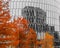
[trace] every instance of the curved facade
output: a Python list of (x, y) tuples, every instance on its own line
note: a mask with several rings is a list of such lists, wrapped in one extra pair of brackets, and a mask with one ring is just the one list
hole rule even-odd
[(29, 6), (38, 7), (42, 9), (46, 12), (47, 15), (46, 22), (48, 25), (55, 26), (55, 30), (58, 31), (59, 31), (59, 14), (58, 1), (54, 0), (12, 0), (10, 3), (10, 7), (12, 16), (17, 16), (15, 17), (20, 16), (21, 16), (21, 12), (22, 8), (26, 7), (24, 6)]
[[(11, 21), (12, 19), (13, 21), (14, 16), (16, 19), (18, 16), (22, 16), (22, 9), (27, 6), (29, 6), (36, 7), (42, 9), (45, 13), (46, 11), (46, 24), (48, 24), (50, 26), (54, 26), (56, 32), (57, 31), (59, 33), (60, 33), (59, 28), (59, 18), (60, 14), (59, 11), (60, 13), (59, 9), (60, 11), (59, 5), (60, 3), (56, 0), (11, 0), (10, 5), (10, 9), (12, 17)], [(38, 33), (37, 37), (38, 35), (38, 38), (39, 40), (41, 36), (42, 38), (41, 39), (43, 39), (45, 34), (45, 33), (42, 32), (41, 34)]]
[[(16, 19), (18, 16), (22, 17), (22, 9), (27, 6), (29, 6), (36, 7), (42, 9), (45, 13), (46, 11), (46, 24), (48, 24), (50, 26), (54, 26), (56, 32), (57, 31), (59, 34), (60, 36), (59, 25), (59, 18), (60, 14), (59, 11), (60, 13), (59, 9), (60, 10), (59, 6), (59, 2), (56, 0), (12, 0), (10, 3), (10, 9), (12, 17), (11, 21), (12, 19), (13, 21), (14, 16)], [(42, 35), (43, 37), (44, 35), (43, 31), (42, 33), (38, 34), (40, 33), (37, 33), (37, 38), (40, 39), (42, 36), (42, 39), (43, 39)]]

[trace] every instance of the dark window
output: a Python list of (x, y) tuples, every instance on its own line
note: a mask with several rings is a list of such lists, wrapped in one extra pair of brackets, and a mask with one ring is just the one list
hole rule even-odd
[(35, 30), (35, 24), (29, 24), (29, 26)]
[(41, 19), (40, 18), (36, 18), (36, 23), (41, 23)]
[(37, 25), (36, 23), (36, 28), (37, 32), (41, 32), (42, 28), (41, 25)]
[(29, 22), (32, 23), (34, 22), (34, 18), (29, 18)]
[(48, 24), (44, 25), (43, 26), (43, 31), (48, 31), (49, 29)]

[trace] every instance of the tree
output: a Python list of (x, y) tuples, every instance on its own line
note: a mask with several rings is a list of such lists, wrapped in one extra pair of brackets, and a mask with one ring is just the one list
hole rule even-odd
[[(2, 48), (6, 48), (6, 47), (11, 45), (12, 46), (17, 46), (19, 43), (19, 41), (16, 36), (16, 32), (17, 30), (15, 24), (11, 22), (9, 22), (10, 18), (11, 18), (8, 6), (9, 1), (4, 2), (6, 1), (3, 0), (0, 0), (0, 47)], [(14, 40), (13, 41), (13, 39), (14, 39)]]

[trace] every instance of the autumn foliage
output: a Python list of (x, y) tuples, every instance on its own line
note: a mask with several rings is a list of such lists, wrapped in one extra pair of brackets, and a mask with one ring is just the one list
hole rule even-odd
[[(13, 22), (10, 22), (11, 17), (9, 7), (8, 9), (8, 5), (9, 1), (5, 2), (2, 0), (0, 0), (0, 48), (7, 48), (11, 47), (14, 48), (12, 47), (17, 48), (17, 47), (24, 48), (34, 48), (39, 45), (42, 45), (43, 43), (43, 39), (42, 41), (38, 41), (37, 38), (36, 32), (31, 28), (29, 28), (28, 23), (29, 22), (25, 19), (23, 18), (19, 18), (18, 16), (18, 19), (14, 19)], [(47, 39), (46, 37), (45, 39)]]

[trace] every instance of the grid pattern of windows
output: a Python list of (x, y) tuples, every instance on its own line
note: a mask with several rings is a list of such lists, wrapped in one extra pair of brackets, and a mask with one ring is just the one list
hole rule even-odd
[[(58, 2), (55, 0), (12, 0), (10, 3), (10, 9), (12, 17), (12, 18), (17, 17), (16, 18), (19, 16), (21, 16), (21, 12), (22, 8), (24, 8), (26, 6), (30, 6), (37, 7), (43, 9), (46, 13), (47, 17), (46, 18), (46, 23), (51, 26), (54, 26), (55, 27), (55, 31), (58, 31), (59, 33), (59, 11), (60, 9), (58, 7)], [(29, 19), (31, 20), (29, 21), (35, 21), (33, 20)], [(40, 36), (39, 32), (38, 35), (38, 36)], [(38, 37), (38, 39), (39, 38), (41, 37)], [(14, 19), (10, 19), (12, 20)], [(28, 18), (27, 17), (27, 19), (28, 19)], [(34, 27), (35, 27), (35, 26), (34, 25)]]
[[(21, 9), (25, 7), (26, 6), (31, 6), (38, 7), (42, 9), (47, 12), (47, 14), (46, 23), (50, 25), (54, 25), (55, 26), (55, 30), (58, 31), (59, 31), (59, 14), (58, 10), (59, 8), (57, 6), (57, 2), (54, 0), (12, 0), (10, 3), (10, 7), (11, 11), (10, 9), (11, 13), (12, 17), (13, 15), (12, 19), (14, 16), (18, 17), (16, 16), (21, 16)], [(57, 27), (58, 27), (58, 28), (57, 29)]]
[(46, 12), (39, 8), (30, 6), (27, 6), (23, 8), (22, 11), (22, 16), (27, 19), (30, 23), (29, 22), (30, 25), (29, 26), (34, 29), (37, 33), (43, 31), (43, 27), (42, 29), (43, 24), (45, 24), (46, 20)]

